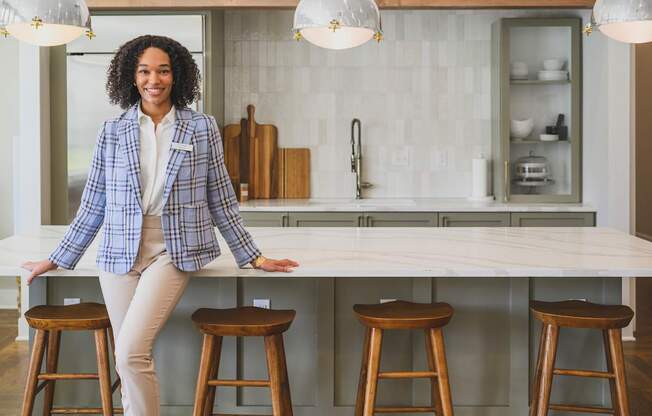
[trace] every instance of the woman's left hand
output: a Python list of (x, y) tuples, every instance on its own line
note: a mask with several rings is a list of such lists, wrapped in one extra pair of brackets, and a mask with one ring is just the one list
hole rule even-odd
[(276, 260), (276, 259), (267, 258), (259, 267), (259, 269), (269, 272), (292, 272), (294, 268), (298, 267), (299, 263), (293, 260), (287, 259)]

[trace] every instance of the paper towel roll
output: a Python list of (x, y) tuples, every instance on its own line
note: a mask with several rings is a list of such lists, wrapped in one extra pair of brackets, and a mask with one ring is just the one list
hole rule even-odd
[(488, 166), (488, 160), (481, 156), (480, 158), (474, 158), (472, 161), (472, 193), (471, 197), (475, 199), (484, 198), (488, 197), (488, 185), (489, 187), (488, 178), (489, 169)]

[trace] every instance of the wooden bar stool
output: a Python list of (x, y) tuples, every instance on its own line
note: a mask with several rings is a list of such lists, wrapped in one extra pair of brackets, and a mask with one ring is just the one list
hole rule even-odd
[[(83, 303), (67, 306), (41, 305), (32, 308), (25, 313), (25, 317), (30, 327), (36, 330), (34, 343), (32, 349), (23, 403), (22, 416), (30, 416), (33, 410), (35, 398), (38, 392), (45, 388), (43, 415), (58, 414), (100, 414), (107, 416), (117, 413), (122, 413), (122, 409), (114, 409), (112, 405), (112, 394), (120, 383), (118, 378), (111, 387), (109, 363), (109, 352), (107, 342), (107, 330), (112, 349), (114, 349), (114, 341), (109, 319), (105, 306), (97, 303)], [(79, 331), (82, 330), (94, 330), (98, 373), (69, 374), (57, 372), (60, 339), (62, 331)], [(53, 408), (53, 399), (56, 380), (79, 380), (82, 379), (99, 379), (102, 408)], [(41, 372), (41, 368), (47, 343), (47, 349), (46, 372)], [(37, 385), (40, 379), (44, 383)]]
[[(543, 322), (536, 371), (532, 389), (530, 408), (530, 416), (547, 416), (549, 410), (573, 412), (612, 414), (618, 416), (630, 416), (629, 404), (627, 394), (623, 349), (621, 335), (621, 329), (627, 326), (635, 314), (629, 307), (622, 305), (603, 305), (577, 300), (554, 302), (531, 301), (530, 308), (535, 317)], [(554, 368), (560, 327), (595, 329), (602, 329), (607, 366), (607, 372), (598, 371)], [(612, 409), (600, 407), (557, 404), (549, 404), (554, 375), (574, 376), (609, 379), (611, 391)]]
[[(268, 387), (271, 391), (273, 416), (293, 416), (282, 333), (288, 329), (297, 313), (293, 310), (271, 310), (254, 307), (240, 307), (229, 309), (198, 309), (192, 316), (193, 322), (204, 335), (202, 352), (197, 383), (193, 416), (211, 416), (214, 404), (216, 386), (247, 387)], [(269, 380), (226, 380), (217, 378), (218, 374), (223, 336), (263, 336), (264, 340), (269, 376)]]
[[(353, 308), (359, 320), (366, 328), (361, 369), (354, 416), (372, 416), (376, 413), (394, 413), (433, 412), (437, 415), (452, 416), (453, 411), (442, 329), (450, 320), (454, 312), (453, 308), (448, 304), (444, 303), (425, 304), (402, 301), (394, 301), (381, 304), (355, 305)], [(429, 371), (403, 372), (379, 372), (383, 329), (422, 329), (425, 333), (427, 358)], [(378, 379), (405, 379), (407, 378), (429, 378), (431, 382), (431, 407), (375, 407)]]

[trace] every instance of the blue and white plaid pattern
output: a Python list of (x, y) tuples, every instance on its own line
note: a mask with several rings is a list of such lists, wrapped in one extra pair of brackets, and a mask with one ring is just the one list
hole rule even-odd
[[(176, 110), (176, 118), (173, 142), (192, 145), (192, 151), (171, 148), (166, 173), (166, 179), (163, 197), (165, 203), (161, 217), (166, 247), (173, 262), (180, 270), (195, 272), (218, 256), (220, 251), (214, 231), (215, 224), (228, 244), (239, 266), (244, 266), (261, 254), (243, 224), (238, 205), (225, 165), (221, 137), (214, 118), (185, 108)], [(139, 152), (139, 128), (136, 104), (119, 117), (105, 122), (99, 133), (86, 186), (82, 195), (80, 208), (60, 244), (48, 258), (65, 269), (73, 269), (102, 226), (104, 230), (97, 257), (97, 264), (100, 269), (115, 274), (125, 274), (131, 269), (137, 254), (141, 237), (142, 215)]]

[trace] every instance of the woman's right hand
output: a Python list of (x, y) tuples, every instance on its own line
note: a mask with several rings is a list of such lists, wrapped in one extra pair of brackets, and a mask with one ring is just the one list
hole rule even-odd
[(24, 263), (20, 266), (32, 272), (27, 279), (27, 285), (31, 284), (32, 280), (42, 274), (55, 269), (59, 267), (56, 264), (48, 259), (47, 259), (36, 262), (28, 261)]

